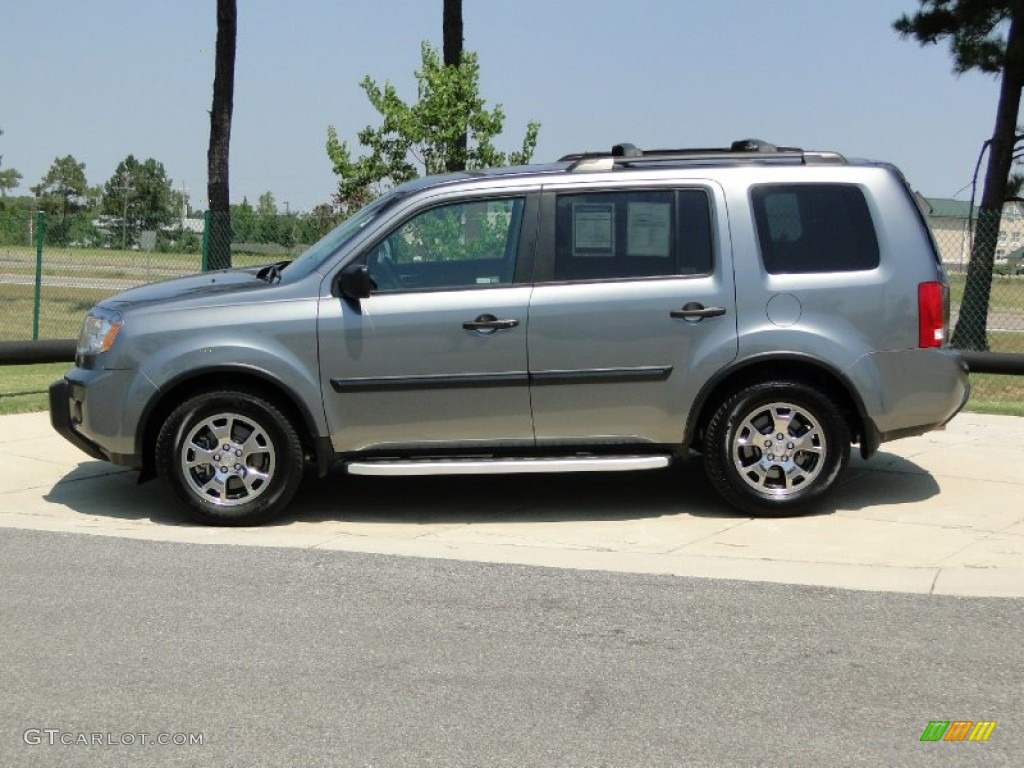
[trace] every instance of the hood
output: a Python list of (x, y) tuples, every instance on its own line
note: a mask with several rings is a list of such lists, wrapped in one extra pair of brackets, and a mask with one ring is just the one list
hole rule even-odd
[(176, 302), (201, 304), (222, 303), (232, 295), (272, 288), (272, 285), (256, 277), (257, 268), (247, 268), (216, 271), (152, 283), (133, 288), (105, 299), (99, 305), (120, 311), (140, 307)]

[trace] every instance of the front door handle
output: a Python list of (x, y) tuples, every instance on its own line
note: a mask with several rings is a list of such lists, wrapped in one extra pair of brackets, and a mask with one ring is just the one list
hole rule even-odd
[(485, 334), (493, 333), (499, 330), (510, 329), (518, 326), (519, 320), (511, 318), (500, 319), (491, 314), (482, 314), (473, 321), (464, 322), (462, 326), (464, 330), (474, 331)]
[(725, 307), (705, 307), (698, 302), (689, 302), (680, 309), (670, 311), (671, 318), (699, 321), (705, 318), (721, 316), (727, 313)]

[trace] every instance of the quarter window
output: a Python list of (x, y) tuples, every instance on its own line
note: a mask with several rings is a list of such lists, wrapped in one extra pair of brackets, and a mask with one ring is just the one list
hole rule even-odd
[(701, 274), (710, 273), (712, 260), (708, 195), (702, 190), (657, 190), (558, 195), (556, 205), (556, 222), (554, 279), (562, 281)]
[(861, 188), (851, 185), (809, 184), (759, 185), (752, 190), (752, 202), (765, 269), (772, 274), (844, 272), (876, 269), (879, 264), (879, 248), (869, 210)]

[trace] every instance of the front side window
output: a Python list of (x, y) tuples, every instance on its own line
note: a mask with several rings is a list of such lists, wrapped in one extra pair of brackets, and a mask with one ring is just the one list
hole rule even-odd
[(368, 253), (366, 259), (371, 279), (379, 292), (388, 292), (490, 286), (513, 282), (524, 200), (520, 197), (457, 202), (428, 209), (402, 224)]
[(559, 195), (556, 204), (556, 214), (554, 279), (558, 281), (609, 279), (710, 273), (712, 260), (708, 195), (702, 190), (653, 190)]
[(852, 185), (830, 184), (788, 184), (784, 185), (759, 185), (752, 189), (752, 201), (764, 266), (769, 274), (825, 273), (876, 269), (879, 264), (879, 248), (868, 206), (860, 188)]
[(364, 228), (372, 223), (405, 196), (402, 192), (393, 192), (374, 201), (347, 219), (312, 246), (288, 266), (285, 279), (292, 280), (304, 277), (320, 267), (326, 260), (335, 254), (347, 243), (358, 235)]

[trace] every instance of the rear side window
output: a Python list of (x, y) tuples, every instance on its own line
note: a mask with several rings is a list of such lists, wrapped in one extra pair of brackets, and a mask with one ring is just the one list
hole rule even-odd
[(752, 201), (765, 270), (771, 274), (820, 273), (871, 270), (879, 266), (879, 248), (870, 214), (862, 191), (858, 186), (831, 184), (792, 184), (788, 185), (758, 185), (752, 189)]
[(556, 206), (554, 279), (559, 281), (613, 279), (710, 273), (712, 266), (711, 234), (708, 196), (702, 189), (587, 193), (558, 195)]

